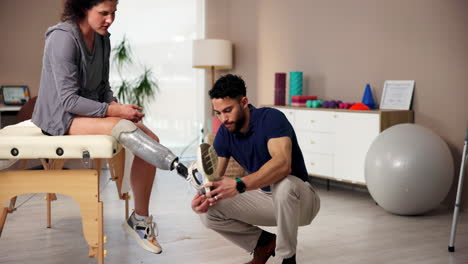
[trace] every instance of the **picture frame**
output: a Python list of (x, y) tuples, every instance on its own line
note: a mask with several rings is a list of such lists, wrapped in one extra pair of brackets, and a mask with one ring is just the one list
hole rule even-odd
[(381, 98), (380, 109), (397, 110), (410, 110), (414, 88), (415, 80), (386, 80), (384, 83), (383, 93)]
[(24, 85), (5, 85), (0, 87), (1, 95), (2, 93), (3, 103), (6, 105), (22, 105), (28, 101), (29, 101), (30, 97), (29, 89), (28, 86)]

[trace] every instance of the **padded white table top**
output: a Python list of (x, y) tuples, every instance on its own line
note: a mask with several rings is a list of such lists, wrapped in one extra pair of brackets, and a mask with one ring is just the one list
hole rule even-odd
[(35, 159), (39, 158), (60, 159), (81, 159), (86, 151), (89, 153), (90, 158), (110, 158), (119, 151), (120, 146), (114, 137), (105, 135), (63, 136), (45, 136), (38, 127), (32, 126), (10, 126), (0, 130), (0, 159)]

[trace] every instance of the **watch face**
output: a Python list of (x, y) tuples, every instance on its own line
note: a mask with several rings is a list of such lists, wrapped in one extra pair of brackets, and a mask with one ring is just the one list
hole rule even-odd
[(241, 193), (245, 192), (246, 186), (244, 182), (239, 178), (236, 178), (236, 188), (239, 193)]

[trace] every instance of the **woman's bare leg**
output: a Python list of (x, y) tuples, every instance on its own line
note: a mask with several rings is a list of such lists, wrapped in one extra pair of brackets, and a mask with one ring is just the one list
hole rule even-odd
[[(135, 211), (138, 215), (145, 216), (149, 216), (149, 202), (156, 171), (156, 167), (135, 156), (132, 166), (131, 173), (131, 183), (134, 196)], [(69, 135), (111, 135), (113, 127), (122, 119), (114, 117), (97, 118), (81, 117), (76, 117), (73, 121), (68, 132)], [(159, 138), (145, 126), (141, 122), (134, 124), (149, 136), (158, 142), (159, 142)]]
[[(131, 174), (131, 184), (134, 195), (135, 211), (138, 215), (145, 216), (149, 216), (149, 202), (151, 194), (153, 184), (156, 173), (156, 169), (157, 168), (138, 157), (136, 155), (132, 165)], [(159, 143), (159, 138), (140, 122), (135, 124), (148, 135)], [(138, 195), (134, 194), (138, 192)]]
[(112, 135), (112, 130), (117, 123), (121, 120), (121, 118), (115, 117), (96, 118), (84, 117), (75, 117), (72, 122), (67, 134), (72, 135)]

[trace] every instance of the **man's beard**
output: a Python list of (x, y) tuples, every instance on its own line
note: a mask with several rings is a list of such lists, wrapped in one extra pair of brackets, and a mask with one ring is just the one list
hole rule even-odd
[(245, 113), (243, 112), (241, 112), (238, 117), (237, 121), (234, 122), (234, 127), (232, 131), (228, 129), (229, 132), (232, 133), (237, 133), (241, 131), (243, 124), (244, 126), (245, 118)]

